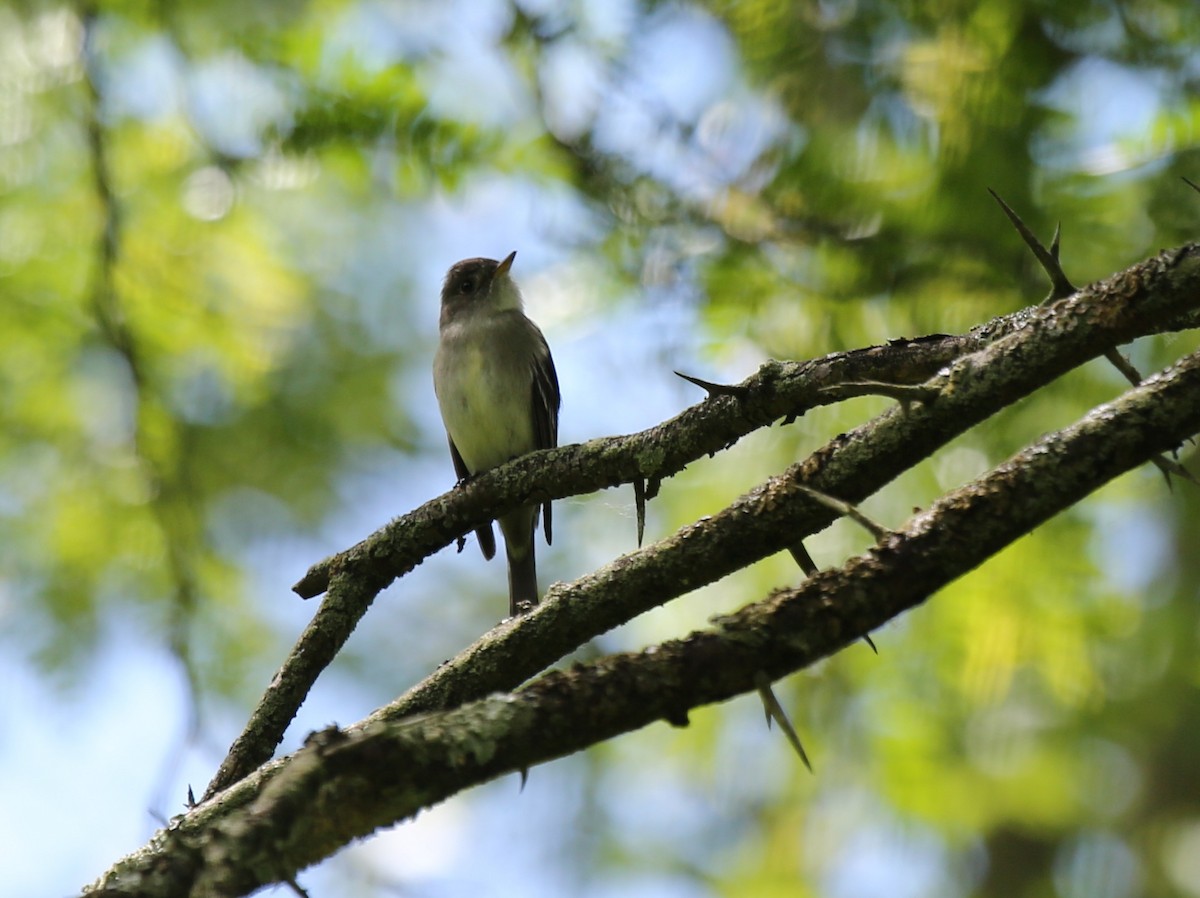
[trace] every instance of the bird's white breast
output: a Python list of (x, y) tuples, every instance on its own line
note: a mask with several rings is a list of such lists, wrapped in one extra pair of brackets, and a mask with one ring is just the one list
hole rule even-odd
[[(435, 389), (444, 424), (468, 469), (475, 473), (494, 467), (535, 448), (531, 410), (532, 373), (528, 364), (522, 362), (519, 353), (504, 352), (504, 342), (520, 335), (506, 321), (481, 316), (447, 325), (442, 332), (435, 368), (439, 373), (435, 380)], [(451, 354), (454, 359), (454, 366), (442, 364), (444, 357)]]

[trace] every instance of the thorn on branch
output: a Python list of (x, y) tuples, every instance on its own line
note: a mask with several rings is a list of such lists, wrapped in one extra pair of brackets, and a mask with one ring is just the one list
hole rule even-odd
[(799, 541), (788, 549), (793, 558), (804, 573), (806, 577), (810, 577), (817, 573), (819, 569), (801, 541)]
[(748, 388), (740, 385), (734, 385), (718, 384), (688, 375), (678, 371), (673, 371), (676, 375), (706, 390), (709, 399), (719, 396), (732, 396), (739, 399), (748, 394)]
[(1057, 225), (1049, 250), (1042, 244), (1020, 218), (996, 192), (989, 187), (988, 191), (997, 202), (1027, 245), (1033, 253), (1051, 281), (1051, 292), (1043, 302), (1048, 302), (1063, 298), (1074, 294), (1077, 290), (1067, 277), (1061, 266), (1059, 258), (1060, 229)]
[(687, 707), (670, 711), (665, 719), (671, 726), (679, 728), (685, 728), (689, 726), (690, 721)]
[(294, 876), (284, 876), (281, 881), (287, 884), (292, 889), (294, 893), (302, 898), (310, 898), (309, 893), (299, 885)]
[(1173, 490), (1171, 475), (1177, 476), (1195, 485), (1200, 486), (1200, 481), (1186, 468), (1177, 462), (1162, 455), (1151, 457), (1151, 462), (1162, 471), (1167, 483), (1168, 489)]
[(659, 493), (662, 481), (660, 477), (656, 476), (651, 476), (648, 480), (646, 486), (646, 499), (651, 500), (657, 497)]
[[(819, 573), (819, 568), (801, 541), (799, 541), (788, 550), (807, 578)], [(878, 649), (869, 634), (864, 634), (862, 638), (877, 655)]]
[[(1196, 485), (1200, 485), (1200, 481), (1187, 469), (1177, 462), (1162, 455), (1156, 455), (1149, 460), (1162, 472), (1169, 490), (1173, 490), (1172, 474)], [(1139, 386), (1143, 379), (1141, 375), (1128, 359), (1114, 348), (1107, 351), (1104, 356), (1126, 379), (1132, 386)]]
[(855, 521), (867, 530), (879, 541), (883, 540), (889, 533), (888, 529), (866, 516), (854, 505), (814, 489), (803, 484), (798, 484), (799, 490), (824, 506)]
[(1194, 190), (1200, 193), (1200, 185), (1198, 185), (1183, 175), (1182, 180), (1187, 184)]
[(912, 403), (931, 403), (941, 394), (939, 389), (923, 385), (908, 385), (866, 380), (864, 381), (850, 381), (839, 384), (822, 387), (819, 392), (837, 395), (846, 398), (868, 395), (880, 395), (895, 399), (900, 403), (903, 410), (907, 413)]
[(638, 476), (633, 479), (633, 484), (635, 496), (636, 519), (637, 525), (637, 546), (641, 548), (643, 541), (645, 522), (646, 500), (646, 485), (643, 477)]
[(812, 773), (813, 768), (796, 732), (773, 691), (770, 679), (765, 672), (759, 671), (755, 676), (756, 687), (763, 703), (766, 720), (769, 729), (772, 720), (777, 722), (807, 769)]

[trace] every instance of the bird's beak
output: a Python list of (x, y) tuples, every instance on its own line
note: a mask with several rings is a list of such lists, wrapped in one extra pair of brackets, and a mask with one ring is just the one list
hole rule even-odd
[(505, 274), (510, 270), (516, 255), (516, 251), (513, 251), (499, 264), (495, 272), (494, 277), (498, 277)]

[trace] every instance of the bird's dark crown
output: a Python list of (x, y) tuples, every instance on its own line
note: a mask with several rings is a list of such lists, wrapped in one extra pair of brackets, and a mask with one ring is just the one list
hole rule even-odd
[(459, 296), (468, 296), (486, 292), (500, 264), (498, 260), (483, 258), (472, 258), (457, 262), (449, 269), (444, 282), (442, 293), (443, 300)]

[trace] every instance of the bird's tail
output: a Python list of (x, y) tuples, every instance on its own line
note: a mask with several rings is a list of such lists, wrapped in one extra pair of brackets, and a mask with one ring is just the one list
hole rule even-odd
[(523, 557), (517, 559), (510, 551), (508, 555), (508, 572), (511, 616), (518, 614), (521, 605), (536, 605), (540, 598), (537, 581), (535, 554), (531, 541)]
[(519, 510), (500, 520), (501, 529), (505, 539), (508, 570), (510, 605), (510, 615), (514, 616), (519, 613), (522, 605), (531, 606), (536, 605), (540, 599), (537, 576), (533, 534), (537, 516), (537, 507)]

